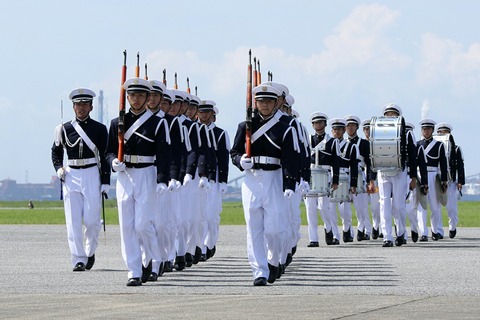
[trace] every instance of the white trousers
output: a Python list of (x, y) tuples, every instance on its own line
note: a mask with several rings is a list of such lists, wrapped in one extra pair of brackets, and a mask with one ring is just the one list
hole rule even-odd
[(309, 241), (312, 242), (319, 242), (318, 227), (318, 215), (317, 211), (318, 203), (318, 197), (305, 197), (304, 202), (306, 210), (307, 221), (308, 223), (308, 231)]
[(206, 207), (207, 233), (204, 242), (204, 246), (211, 250), (215, 246), (219, 236), (220, 215), (221, 209), (221, 195), (219, 191), (219, 184), (215, 182), (211, 184), (211, 188), (208, 192), (207, 190)]
[[(68, 244), (70, 249), (72, 266), (79, 262), (86, 264), (88, 257), (94, 254), (98, 245), (98, 239), (101, 228), (100, 216), (101, 207), (100, 179), (98, 169), (96, 166), (84, 169), (73, 169), (67, 166), (66, 170), (65, 181), (62, 186), (63, 190), (65, 215), (66, 223)], [(83, 234), (83, 225), (85, 225), (85, 230)], [(85, 248), (83, 243), (85, 236)]]
[(372, 227), (376, 229), (377, 230), (379, 230), (380, 226), (380, 203), (379, 192), (378, 192), (367, 195), (369, 199), (370, 205), (370, 209), (372, 217)]
[(384, 241), (393, 241), (392, 228), (392, 216), (395, 224), (397, 236), (403, 236), (406, 230), (406, 202), (407, 176), (406, 169), (392, 176), (385, 174), (380, 171), (378, 178), (380, 201), (380, 206), (381, 228), (384, 237)]
[(159, 195), (157, 195), (156, 214), (154, 224), (156, 231), (159, 252), (154, 254), (152, 266), (152, 270), (156, 273), (159, 268), (161, 262), (168, 261), (171, 253), (175, 254), (175, 238), (177, 230), (175, 215), (172, 206), (173, 193), (178, 193), (179, 190), (174, 189), (174, 190), (170, 192), (166, 191)]
[(156, 212), (156, 169), (153, 165), (145, 168), (126, 168), (124, 172), (118, 172), (116, 191), (120, 230), (122, 255), (128, 270), (128, 278), (141, 277), (142, 273), (142, 262), (145, 267), (154, 256), (154, 252), (159, 252), (158, 244), (154, 224)]
[(457, 226), (458, 222), (458, 211), (457, 182), (448, 182), (448, 190), (447, 188), (448, 196), (447, 203), (446, 207), (449, 221), (449, 230), (455, 230)]
[(362, 193), (351, 196), (355, 208), (358, 224), (357, 229), (363, 232), (368, 235), (370, 234), (371, 230), (371, 226), (368, 208), (369, 195), (366, 193)]
[(282, 179), (282, 169), (272, 171), (256, 170), (246, 170), (246, 175), (242, 184), (242, 201), (246, 223), (247, 237), (247, 252), (254, 279), (260, 277), (268, 278), (269, 272), (268, 263), (278, 267), (281, 249), (286, 241), (286, 232), (284, 223), (288, 210), (288, 205), (283, 194)]
[[(435, 185), (435, 181), (437, 173), (436, 171), (428, 171), (428, 187), (427, 199), (429, 207), (431, 213), (430, 218), (432, 232), (441, 234), (443, 236), (444, 233), (443, 228), (442, 220), (441, 205), (438, 199)], [(420, 205), (419, 204), (417, 212), (419, 226), (422, 236), (428, 236), (427, 219), (427, 210)]]
[(327, 196), (318, 198), (318, 204), (322, 218), (324, 222), (324, 226), (326, 231), (328, 232), (332, 231), (334, 239), (341, 240), (340, 233), (338, 227), (338, 216), (336, 210), (336, 203), (330, 202), (330, 198)]

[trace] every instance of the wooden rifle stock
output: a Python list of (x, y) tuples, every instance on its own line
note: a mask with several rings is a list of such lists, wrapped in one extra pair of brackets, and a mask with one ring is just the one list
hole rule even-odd
[(125, 105), (126, 92), (124, 88), (124, 84), (126, 80), (126, 74), (127, 68), (126, 63), (127, 53), (125, 49), (124, 54), (124, 63), (122, 67), (121, 83), (120, 98), (119, 108), (118, 129), (118, 153), (117, 157), (122, 163), (124, 158), (124, 132), (125, 126), (124, 128)]
[(258, 68), (257, 75), (257, 82), (259, 86), (261, 83), (261, 78), (260, 63), (260, 59), (257, 60), (258, 67), (257, 70)]
[(251, 144), (252, 122), (252, 71), (251, 54), (251, 50), (249, 50), (249, 64), (247, 70), (247, 83), (246, 106), (246, 140), (245, 138), (246, 144), (246, 153), (249, 158), (251, 155)]
[(139, 58), (139, 54), (137, 51), (137, 62), (135, 70), (135, 77), (139, 78), (140, 77), (140, 73)]
[(190, 93), (191, 93), (190, 85), (188, 76), (187, 79), (187, 92)]
[(166, 73), (166, 69), (163, 69), (163, 82), (165, 85), (166, 86), (167, 86)]
[(257, 64), (257, 60), (255, 56), (254, 58), (253, 61), (253, 88), (254, 88), (259, 85), (258, 80)]
[(147, 63), (145, 63), (145, 80), (148, 80), (147, 65)]
[(177, 77), (177, 73), (175, 73), (174, 78), (174, 89), (178, 89)]

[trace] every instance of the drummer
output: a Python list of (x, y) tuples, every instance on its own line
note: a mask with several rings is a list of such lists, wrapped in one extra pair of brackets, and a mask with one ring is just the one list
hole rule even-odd
[[(457, 191), (461, 194), (462, 187), (465, 183), (465, 177), (463, 155), (460, 146), (455, 143), (451, 146), (450, 167), (450, 176), (451, 178), (448, 183), (448, 195), (446, 208), (449, 221), (449, 237), (453, 239), (456, 235), (456, 227), (458, 223), (458, 207)], [(437, 123), (436, 130), (437, 134), (451, 134), (453, 127), (449, 123), (443, 122)]]
[[(370, 240), (371, 225), (368, 210), (368, 193), (366, 192), (367, 185), (370, 189), (370, 180), (367, 184), (367, 178), (371, 176), (370, 145), (368, 141), (359, 137), (357, 133), (360, 123), (359, 117), (353, 115), (349, 115), (344, 118), (347, 122), (346, 130), (349, 143), (356, 145), (359, 172), (358, 179), (361, 181), (357, 181), (360, 186), (361, 182), (363, 190), (357, 189), (358, 194), (353, 194), (352, 198), (356, 213), (358, 222), (357, 229), (357, 241)], [(374, 188), (374, 180), (371, 181), (372, 188)], [(349, 205), (347, 210), (352, 208)]]
[[(378, 180), (380, 199), (380, 212), (382, 232), (384, 236), (383, 247), (393, 247), (392, 222), (392, 216), (394, 220), (396, 228), (396, 234), (395, 245), (400, 246), (404, 244), (404, 234), (406, 231), (406, 209), (405, 192), (407, 189), (407, 166), (409, 169), (408, 176), (410, 176), (409, 188), (413, 190), (416, 186), (417, 166), (416, 156), (411, 157), (402, 157), (401, 167), (393, 170), (379, 170)], [(386, 117), (393, 117), (397, 118), (402, 116), (402, 110), (398, 105), (391, 103), (383, 106), (383, 115)], [(413, 140), (410, 138), (406, 143), (406, 153), (410, 155), (416, 154), (416, 148)], [(407, 140), (403, 137), (397, 137), (404, 141)], [(399, 122), (395, 118), (396, 123)]]
[[(370, 208), (372, 219), (372, 224), (371, 237), (372, 239), (383, 238), (383, 234), (379, 231), (380, 229), (380, 208), (378, 188), (378, 183), (376, 179), (374, 181), (374, 186), (371, 190), (371, 186), (367, 186), (368, 196), (368, 200), (370, 204)], [(362, 121), (361, 125), (366, 139), (368, 142), (370, 139), (370, 119), (365, 119), (367, 120)]]
[[(328, 134), (325, 130), (328, 119), (328, 115), (318, 111), (310, 114), (310, 120), (315, 133), (309, 137), (310, 147), (312, 151), (311, 158), (311, 168), (323, 168), (329, 172), (329, 179), (328, 183), (331, 184), (334, 175), (338, 186), (338, 163), (337, 158), (335, 139)], [(323, 195), (319, 197), (313, 196), (305, 196), (305, 203), (308, 225), (308, 233), (310, 242), (308, 247), (319, 247), (317, 207), (319, 210), (324, 223), (325, 241), (327, 245), (338, 245), (340, 237), (337, 225), (336, 211), (331, 209), (330, 200), (328, 196)]]
[[(352, 194), (356, 194), (358, 174), (358, 163), (356, 147), (353, 143), (349, 143), (347, 140), (343, 139), (344, 134), (346, 130), (347, 121), (342, 118), (335, 118), (329, 121), (332, 128), (332, 135), (336, 140), (340, 174), (345, 174), (349, 176), (350, 185), (349, 192)], [(354, 232), (352, 226), (352, 214), (350, 204), (349, 202), (339, 202), (338, 206), (342, 220), (343, 236), (343, 242), (353, 242)], [(333, 182), (333, 186), (338, 185), (339, 177), (337, 179), (334, 175)], [(330, 207), (333, 212), (336, 212), (336, 206), (334, 205)], [(337, 225), (336, 221), (333, 222)]]

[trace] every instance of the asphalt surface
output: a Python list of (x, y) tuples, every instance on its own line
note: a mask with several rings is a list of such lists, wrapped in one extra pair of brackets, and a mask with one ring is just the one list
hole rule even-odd
[(163, 319), (172, 317), (186, 319), (410, 319), (480, 319), (480, 228), (459, 228), (456, 239), (446, 239), (413, 244), (410, 240), (404, 247), (381, 248), (381, 239), (330, 246), (321, 243), (319, 248), (307, 248), (306, 227), (302, 226), (302, 237), (292, 263), (281, 278), (272, 285), (254, 288), (252, 276), (246, 257), (246, 234), (244, 226), (222, 226), (216, 254), (213, 258), (180, 272), (165, 273), (157, 282), (149, 282), (140, 287), (126, 287), (127, 272), (121, 256), (119, 226), (107, 226), (107, 232), (101, 235), (101, 242), (96, 254), (96, 263), (92, 270), (83, 272), (72, 272), (65, 226), (39, 225), (0, 225), (0, 319)]

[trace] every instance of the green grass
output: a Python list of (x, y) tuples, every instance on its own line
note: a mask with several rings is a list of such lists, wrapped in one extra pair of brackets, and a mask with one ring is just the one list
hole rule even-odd
[[(30, 210), (27, 206), (27, 201), (19, 201), (15, 202), (0, 202), (0, 224), (65, 224), (65, 221), (62, 201), (40, 201), (34, 202), (35, 208)], [(458, 202), (459, 212), (459, 227), (480, 227), (480, 202)], [(221, 225), (244, 225), (245, 223), (241, 202), (223, 202), (223, 210), (221, 214)], [(116, 207), (116, 200), (105, 200), (105, 212), (107, 225), (118, 225), (118, 213)], [(302, 202), (301, 209), (302, 225), (307, 224), (304, 206)], [(443, 225), (448, 226), (448, 220), (445, 208), (442, 209), (443, 217)], [(353, 215), (353, 226), (357, 224), (355, 213)], [(322, 224), (321, 217), (318, 224)], [(353, 205), (351, 210), (354, 212)]]

